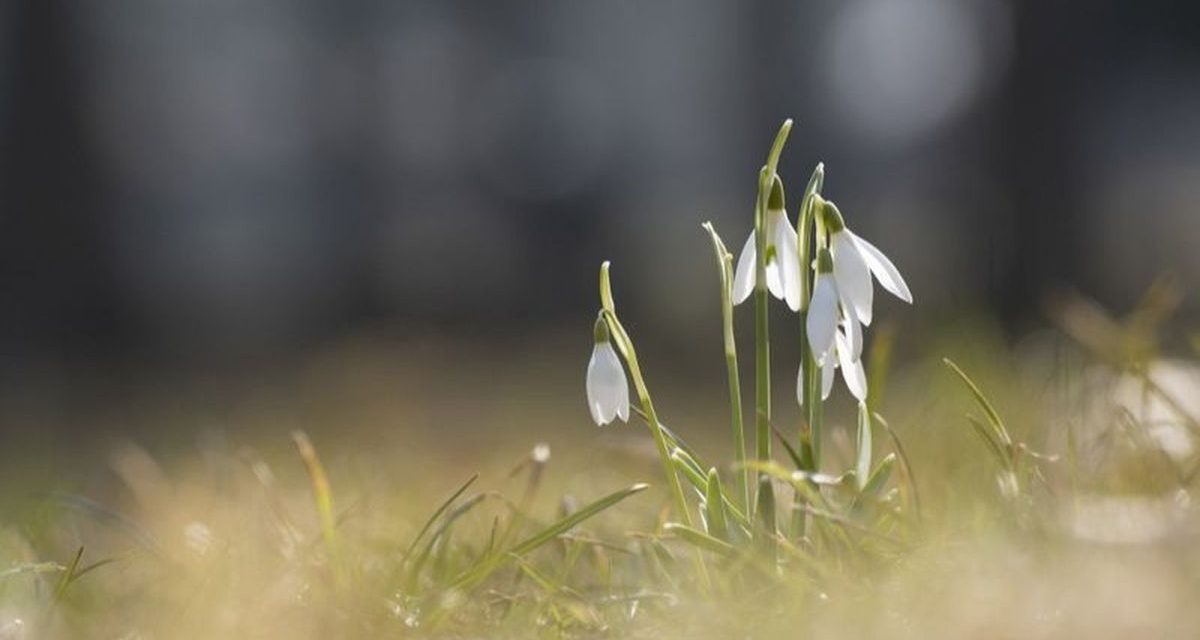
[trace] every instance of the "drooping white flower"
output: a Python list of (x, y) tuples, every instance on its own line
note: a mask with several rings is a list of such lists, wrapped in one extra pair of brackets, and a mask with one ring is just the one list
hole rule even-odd
[(619, 417), (623, 422), (628, 420), (629, 412), (629, 399), (628, 384), (624, 368), (610, 341), (607, 324), (603, 318), (599, 318), (596, 323), (594, 332), (595, 336), (594, 348), (587, 368), (586, 383), (587, 400), (591, 416), (598, 426), (603, 426)]
[[(817, 257), (815, 283), (806, 318), (806, 333), (813, 356), (821, 370), (822, 400), (827, 399), (831, 392), (834, 381), (836, 369), (840, 368), (848, 389), (860, 402), (868, 395), (865, 372), (861, 362), (863, 339), (861, 325), (856, 315), (840, 293), (840, 284), (834, 271), (833, 258), (828, 250), (822, 249)], [(803, 366), (797, 376), (797, 399), (802, 406), (804, 399)]]
[(892, 262), (877, 248), (848, 229), (837, 207), (831, 202), (826, 201), (822, 209), (825, 223), (829, 232), (829, 245), (833, 260), (833, 274), (836, 281), (839, 295), (845, 307), (853, 312), (861, 324), (868, 325), (872, 322), (873, 291), (872, 276), (888, 291), (905, 302), (912, 303), (912, 295), (901, 274)]
[(832, 271), (832, 258), (827, 250), (821, 250), (817, 260), (817, 266), (812, 295), (805, 320), (807, 338), (814, 357), (818, 360), (832, 348), (839, 319), (841, 315), (839, 285)]
[[(800, 289), (801, 267), (799, 260), (796, 230), (790, 224), (784, 206), (782, 183), (776, 180), (769, 196), (766, 218), (767, 249), (766, 286), (773, 296), (786, 302), (794, 312), (800, 309)], [(757, 247), (755, 233), (751, 232), (738, 258), (733, 283), (733, 303), (739, 304), (747, 299), (754, 288), (757, 257)]]
[[(835, 330), (833, 345), (826, 353), (816, 355), (816, 360), (821, 372), (821, 397), (824, 401), (830, 396), (835, 381), (836, 371), (840, 369), (847, 388), (858, 401), (865, 401), (867, 394), (867, 384), (865, 370), (861, 362), (861, 330), (856, 320), (851, 316), (847, 316), (842, 322), (840, 328)], [(803, 366), (801, 366), (797, 378), (797, 399), (800, 405), (804, 404), (804, 385)]]

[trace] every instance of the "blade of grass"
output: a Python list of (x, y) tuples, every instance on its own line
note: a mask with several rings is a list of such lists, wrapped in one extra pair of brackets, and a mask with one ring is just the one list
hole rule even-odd
[(449, 585), (450, 589), (467, 590), (477, 585), (506, 563), (512, 555), (525, 555), (573, 528), (584, 521), (589, 519), (629, 497), (646, 489), (649, 485), (639, 483), (627, 488), (607, 495), (566, 516), (514, 546), (506, 552), (483, 560), (461, 575)]
[(429, 530), (433, 524), (478, 478), (479, 476), (477, 473), (473, 475), (442, 503), (425, 522), (421, 529), (411, 542), (405, 554), (405, 558), (411, 557), (413, 552), (422, 538)]
[(943, 362), (952, 372), (956, 374), (969, 390), (972, 396), (984, 413), (999, 442), (1003, 444), (1006, 449), (1012, 447), (1012, 440), (1007, 429), (997, 411), (978, 386), (958, 365), (948, 358), (944, 358)]
[(698, 548), (702, 550), (714, 553), (723, 557), (732, 557), (737, 555), (737, 549), (730, 544), (691, 527), (677, 523), (667, 523), (664, 527), (665, 532), (672, 534)]
[(306, 433), (300, 430), (295, 430), (290, 434), (310, 477), (311, 487), (321, 527), (322, 536), (331, 556), (336, 559), (337, 551), (336, 529), (332, 493), (326, 472), (318, 457), (312, 442)]
[(81, 561), (84, 551), (84, 547), (80, 546), (70, 563), (66, 566), (62, 574), (56, 584), (52, 600), (52, 606), (61, 601), (73, 579)]
[(861, 491), (865, 488), (870, 474), (872, 461), (872, 429), (870, 413), (865, 403), (859, 403), (856, 443), (857, 454), (855, 470), (856, 487)]
[(972, 426), (981, 440), (982, 440), (1001, 466), (1006, 469), (1009, 467), (1008, 457), (1002, 450), (1000, 445), (994, 441), (992, 435), (987, 426), (982, 423), (979, 419), (972, 415), (967, 415), (966, 418)]
[(873, 419), (883, 427), (888, 435), (894, 450), (898, 454), (903, 471), (910, 489), (913, 502), (914, 511), (919, 522), (923, 519), (918, 487), (904, 446), (898, 436), (887, 421), (879, 413), (873, 413)]
[(408, 569), (404, 583), (409, 593), (415, 593), (418, 584), (420, 573), (433, 551), (436, 543), (445, 536), (449, 535), (452, 528), (458, 520), (481, 503), (488, 496), (484, 492), (472, 496), (449, 512), (444, 518), (439, 526), (423, 545), (420, 552)]
[(729, 534), (724, 503), (724, 495), (719, 476), (715, 468), (709, 468), (705, 501), (707, 517), (706, 521), (708, 532), (714, 537), (722, 541), (729, 541)]
[(883, 458), (870, 475), (862, 490), (862, 494), (873, 495), (877, 495), (886, 484), (891, 475), (896, 459), (896, 453), (890, 453)]

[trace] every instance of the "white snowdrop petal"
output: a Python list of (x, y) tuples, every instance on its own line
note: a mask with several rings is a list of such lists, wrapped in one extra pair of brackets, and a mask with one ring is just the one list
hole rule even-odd
[(851, 394), (860, 401), (865, 401), (867, 394), (867, 386), (865, 372), (860, 360), (852, 358), (850, 351), (843, 337), (839, 335), (836, 349), (842, 375)]
[(602, 410), (600, 404), (595, 401), (589, 400), (589, 409), (593, 420), (598, 426), (602, 426), (607, 423), (603, 418)]
[(820, 358), (829, 351), (832, 346), (838, 320), (838, 295), (834, 279), (827, 274), (818, 274), (810, 303), (806, 320), (806, 331), (810, 346), (815, 358)]
[(775, 241), (776, 251), (783, 287), (784, 299), (791, 310), (796, 311), (800, 310), (800, 294), (801, 270), (799, 259), (796, 232), (787, 221), (786, 217), (776, 226)]
[(735, 271), (734, 281), (732, 287), (733, 301), (735, 305), (743, 302), (748, 298), (754, 287), (754, 275), (756, 264), (756, 250), (754, 234), (752, 231), (739, 256)]
[(832, 234), (831, 239), (833, 258), (833, 271), (842, 299), (864, 325), (869, 325), (872, 318), (872, 299), (873, 295), (871, 273), (853, 238), (846, 229)]
[(831, 353), (826, 355), (821, 365), (822, 371), (822, 400), (826, 400), (830, 396), (833, 386), (835, 378), (835, 357)]
[(851, 355), (852, 359), (857, 360), (861, 358), (863, 347), (863, 336), (861, 326), (854, 313), (846, 313), (843, 317), (841, 324), (845, 339), (846, 345)]
[(908, 286), (899, 271), (886, 255), (872, 244), (859, 236), (851, 234), (870, 270), (883, 288), (902, 300), (911, 304), (914, 300)]
[(780, 263), (777, 256), (770, 260), (766, 267), (766, 276), (768, 289), (772, 296), (781, 300), (785, 299), (785, 290), (781, 270)]
[(802, 407), (804, 404), (804, 368), (803, 364), (798, 368), (796, 388), (796, 396), (798, 404)]
[(601, 427), (623, 413), (623, 419), (627, 419), (628, 411), (628, 385), (624, 369), (610, 342), (596, 343), (588, 366), (586, 386), (589, 406), (593, 419)]

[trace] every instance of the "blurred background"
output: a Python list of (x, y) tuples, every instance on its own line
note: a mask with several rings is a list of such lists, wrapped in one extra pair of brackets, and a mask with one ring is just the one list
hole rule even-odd
[[(450, 386), (479, 358), (559, 358), (579, 377), (560, 384), (585, 421), (582, 380), (596, 305), (596, 265), (613, 259), (618, 301), (645, 350), (674, 357), (655, 366), (670, 373), (703, 361), (715, 380), (721, 376), (715, 266), (700, 222), (712, 219), (731, 247), (740, 247), (750, 227), (757, 170), (782, 119), (798, 122), (781, 167), (794, 205), (815, 162), (827, 163), (826, 194), (840, 204), (854, 229), (890, 254), (908, 278), (919, 304), (878, 313), (927, 332), (969, 316), (994, 317), (1014, 336), (1042, 322), (1043, 297), (1058, 289), (1075, 288), (1118, 309), (1128, 308), (1155, 276), (1172, 271), (1189, 292), (1200, 279), (1200, 4), (1175, 0), (1116, 1), (888, 0), (597, 2), (3, 0), (0, 11), (0, 404), (54, 406), (47, 424), (119, 392), (176, 375), (239, 383), (264, 371), (285, 371), (339, 345), (393, 345), (419, 389), (422, 367), (440, 366)], [(476, 367), (477, 384), (494, 383), (494, 370)]]

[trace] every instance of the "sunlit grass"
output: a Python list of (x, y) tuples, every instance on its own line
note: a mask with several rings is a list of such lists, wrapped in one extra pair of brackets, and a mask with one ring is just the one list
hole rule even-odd
[[(939, 357), (911, 363), (892, 373), (882, 406), (893, 419), (874, 435), (880, 460), (893, 451), (889, 431), (900, 437), (913, 470), (894, 457), (884, 487), (891, 498), (878, 505), (810, 509), (827, 524), (811, 540), (779, 540), (777, 566), (754, 554), (664, 525), (671, 495), (655, 480), (659, 467), (643, 431), (623, 426), (595, 430), (578, 402), (581, 392), (517, 429), (509, 416), (493, 433), (470, 431), (440, 438), (428, 426), (403, 428), (383, 438), (357, 424), (306, 427), (329, 480), (338, 557), (328, 543), (309, 468), (282, 428), (263, 429), (255, 410), (228, 425), (225, 440), (206, 438), (199, 444), (156, 444), (156, 456), (134, 445), (107, 446), (51, 487), (6, 487), (7, 512), (0, 540), (0, 626), (8, 637), (248, 637), (287, 638), (444, 636), (785, 637), (810, 633), (834, 637), (1108, 637), (1185, 636), (1200, 625), (1189, 604), (1196, 596), (1195, 512), (1190, 504), (1196, 456), (1173, 457), (1131, 412), (1148, 411), (1162, 421), (1161, 406), (1114, 406), (1101, 423), (1093, 405), (1110, 405), (1113, 387), (1130, 379), (1061, 334), (1017, 354), (989, 350), (986, 333), (939, 344), (938, 351), (959, 360), (1017, 442), (1057, 460), (1030, 459), (1041, 472), (1025, 500), (1014, 501), (1000, 489), (1005, 464), (966, 417), (970, 412), (988, 428), (988, 413)], [(708, 458), (725, 451), (727, 416), (713, 398), (696, 400), (715, 409), (706, 424), (675, 423)], [(827, 446), (833, 465), (854, 464), (854, 414), (833, 410)], [(551, 525), (640, 480), (656, 485), (560, 532)], [(382, 410), (363, 410), (363, 396), (331, 389), (356, 423)], [(713, 585), (702, 589), (689, 559), (694, 543), (703, 546)], [(669, 387), (662, 391), (674, 406), (693, 392)], [(723, 481), (736, 475), (729, 459), (714, 460)], [(845, 500), (851, 488), (824, 487), (829, 500)], [(554, 443), (549, 458), (532, 450), (542, 438)], [(793, 462), (783, 449), (777, 471), (782, 479)], [(1071, 372), (1042, 369), (1047, 360), (1073, 368)]]
[[(412, 367), (400, 375), (387, 364), (406, 359), (374, 343), (323, 366), (265, 412), (260, 405), (212, 430), (196, 444), (80, 441), (75, 452), (40, 461), (2, 452), (6, 512), (0, 533), (0, 638), (702, 637), (1193, 637), (1200, 628), (1196, 516), (1191, 497), (1200, 467), (1200, 368), (1194, 361), (1196, 332), (1173, 336), (1170, 320), (1180, 295), (1170, 281), (1157, 282), (1134, 311), (1119, 319), (1080, 297), (1059, 297), (1050, 305), (1052, 329), (1010, 346), (983, 324), (916, 333), (922, 349), (895, 363), (898, 333), (883, 321), (870, 326), (873, 283), (908, 303), (914, 299), (898, 270), (882, 252), (849, 231), (841, 211), (822, 194), (824, 167), (818, 165), (807, 182), (793, 229), (777, 167), (791, 123), (783, 125), (760, 174), (753, 229), (737, 264), (714, 227), (706, 225), (717, 262), (726, 396), (675, 382), (653, 387), (615, 303), (609, 263), (601, 265), (593, 354), (584, 379), (576, 362), (545, 356), (547, 341), (520, 350), (539, 360), (537, 374), (512, 357), (446, 358), (461, 367)], [(747, 445), (734, 307), (754, 295), (753, 455)], [(770, 337), (800, 343), (789, 393), (773, 395)], [(790, 326), (769, 328), (772, 296), (796, 313)], [(61, 470), (48, 480), (37, 468), (49, 462)]]

